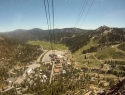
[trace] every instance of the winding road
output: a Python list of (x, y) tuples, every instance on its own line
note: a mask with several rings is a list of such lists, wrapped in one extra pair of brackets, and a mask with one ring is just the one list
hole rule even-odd
[(28, 67), (25, 71), (23, 75), (23, 76), (18, 77), (16, 81), (13, 83), (16, 83), (21, 84), (24, 79), (26, 79), (26, 72), (30, 70), (30, 69), (34, 69), (41, 66), (40, 65), (39, 63), (41, 58), (47, 51), (48, 50), (44, 50), (44, 51), (35, 62), (34, 62), (30, 65), (26, 67)]

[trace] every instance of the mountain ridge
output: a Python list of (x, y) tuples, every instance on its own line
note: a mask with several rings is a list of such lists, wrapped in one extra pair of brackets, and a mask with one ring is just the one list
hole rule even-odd
[(97, 41), (99, 42), (97, 43), (102, 45), (109, 44), (114, 44), (121, 41), (125, 41), (125, 29), (123, 28), (116, 28), (110, 27), (103, 25), (105, 26), (100, 26), (100, 27), (94, 30), (88, 30), (76, 28), (68, 28), (58, 29), (54, 29), (54, 34), (55, 32), (54, 36), (53, 33), (52, 35), (53, 31), (38, 29), (40, 28), (35, 28), (28, 30), (24, 30), (20, 29), (8, 32), (0, 33), (0, 35), (1, 35), (6, 38), (12, 39), (16, 39), (20, 41), (21, 42), (26, 42), (30, 40), (37, 40), (54, 41), (55, 39), (55, 42), (60, 43), (62, 43), (68, 46), (70, 50), (74, 52), (76, 51), (87, 44), (92, 38)]

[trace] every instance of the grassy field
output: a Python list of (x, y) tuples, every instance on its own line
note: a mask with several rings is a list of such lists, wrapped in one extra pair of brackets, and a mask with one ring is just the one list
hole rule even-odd
[(95, 68), (100, 68), (101, 64), (100, 62), (94, 59), (93, 60), (89, 59), (87, 60), (85, 60), (79, 63), (78, 66), (82, 67)]
[(89, 49), (93, 46), (97, 46), (97, 42), (95, 42), (93, 38), (92, 38), (89, 43), (85, 46), (81, 48), (77, 51), (73, 53), (73, 54), (75, 61), (80, 62), (84, 61), (85, 56), (91, 59), (95, 59), (93, 57), (93, 53), (82, 54), (82, 51), (85, 50)]
[(125, 52), (125, 43), (124, 43), (120, 45), (117, 47), (121, 50)]
[[(49, 42), (42, 41), (36, 40), (38, 41), (28, 41), (27, 44), (33, 45), (37, 45), (41, 46), (45, 49), (47, 50), (51, 50), (53, 48), (53, 49), (58, 50), (67, 50), (67, 47), (65, 45), (61, 44), (56, 44), (58, 43), (54, 44)], [(52, 48), (51, 48), (51, 47), (52, 47)]]
[(98, 45), (98, 41), (94, 41), (94, 38), (91, 38), (89, 43), (81, 49), (84, 50), (86, 50), (91, 48), (93, 46), (97, 46)]
[(109, 58), (116, 59), (122, 59), (125, 55), (125, 54), (124, 54), (120, 52), (116, 51), (116, 49), (112, 47), (107, 47), (109, 48), (106, 48), (102, 50), (97, 51), (96, 55), (95, 56), (99, 59), (105, 59)]
[[(88, 67), (96, 67), (94, 66), (100, 67), (101, 63), (96, 60), (93, 56), (94, 54), (99, 60), (102, 59), (100, 60), (111, 59), (123, 59), (124, 56), (125, 58), (125, 54), (122, 52), (118, 51), (116, 47), (112, 46), (110, 46), (104, 49), (100, 50), (96, 51), (98, 52), (90, 53), (82, 54), (82, 51), (85, 50), (86, 50), (92, 47), (93, 46), (97, 46), (98, 44), (98, 42), (96, 41), (94, 41), (93, 37), (88, 44), (80, 49), (74, 53), (73, 52), (74, 59), (77, 63), (78, 62), (79, 65), (84, 66), (86, 63)], [(119, 47), (123, 49), (120, 50), (124, 50), (124, 44), (123, 44)], [(87, 61), (85, 58), (86, 55)]]
[[(100, 62), (99, 62), (92, 56), (96, 53), (90, 53), (82, 54), (82, 51), (85, 50), (89, 49), (93, 46), (97, 46), (98, 44), (97, 45), (98, 42), (93, 40), (95, 39), (93, 37), (88, 44), (77, 51), (73, 53), (74, 59), (77, 63), (78, 61), (78, 64), (80, 67), (88, 65), (86, 66), (89, 67), (100, 67)], [(85, 55), (87, 58), (88, 59), (85, 59)]]

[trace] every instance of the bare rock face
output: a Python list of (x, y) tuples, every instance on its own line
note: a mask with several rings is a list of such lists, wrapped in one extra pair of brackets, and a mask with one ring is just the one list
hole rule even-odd
[(106, 90), (102, 93), (97, 94), (100, 95), (125, 95), (125, 79), (121, 80), (123, 81), (120, 81), (115, 85), (111, 88), (107, 90)]

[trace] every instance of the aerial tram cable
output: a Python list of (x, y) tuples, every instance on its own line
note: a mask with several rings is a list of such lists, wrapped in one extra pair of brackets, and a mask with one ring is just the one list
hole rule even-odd
[(52, 32), (53, 36), (53, 41), (54, 47), (55, 49), (55, 36), (54, 25), (55, 21), (54, 23), (55, 18), (54, 15), (55, 17), (54, 12), (54, 1), (52, 0), (52, 8), (53, 20), (53, 34)]
[(49, 33), (49, 37), (50, 45), (51, 50), (53, 50), (52, 42), (52, 38), (51, 27), (51, 22), (50, 18), (51, 20), (50, 15), (50, 10), (48, 9), (50, 9), (49, 5), (49, 1), (48, 0), (44, 0), (44, 4), (46, 16), (48, 29)]
[(80, 29), (87, 16), (94, 2), (94, 0), (93, 0), (85, 16), (80, 26)]
[(46, 16), (48, 29), (49, 33), (49, 42), (50, 40), (50, 36), (51, 38), (50, 31), (50, 25), (48, 17), (48, 13), (46, 4), (46, 0), (44, 0), (44, 4)]
[(47, 9), (48, 13), (48, 17), (50, 26), (50, 31), (51, 29), (51, 23), (50, 18), (51, 20), (50, 15), (49, 5), (49, 1), (47, 0), (47, 5), (48, 9), (47, 7), (48, 11)]
[(76, 26), (80, 17), (80, 16), (82, 13), (84, 6), (84, 5), (86, 1), (87, 0), (85, 0), (82, 6), (81, 10), (79, 14), (76, 22), (75, 25)]
[[(46, 16), (47, 21), (48, 31), (50, 29), (48, 17), (47, 12), (46, 4), (45, 0), (44, 0), (44, 4)], [(49, 34), (49, 36), (50, 36), (50, 35)]]
[[(50, 41), (52, 53), (55, 53), (53, 51), (54, 47), (53, 49), (53, 44), (55, 44), (55, 39), (54, 35), (55, 37), (54, 26), (54, 5), (53, 0), (52, 1), (52, 7), (53, 21), (53, 26), (52, 24), (53, 31), (50, 30), (52, 30), (51, 27), (51, 20), (50, 15), (51, 17), (50, 12), (49, 1), (48, 0), (44, 0), (44, 3), (46, 15), (47, 22), (49, 33)], [(50, 81), (49, 79), (50, 84), (51, 84), (53, 76), (53, 74), (54, 62), (53, 60), (52, 71), (50, 77)], [(47, 6), (46, 4), (47, 2)], [(53, 41), (54, 41), (54, 42), (53, 43)]]
[(89, 0), (85, 0), (84, 2), (80, 13), (75, 27), (77, 27), (82, 17), (87, 5)]
[(48, 9), (48, 13), (49, 23), (50, 28), (49, 26), (50, 30), (50, 38), (51, 50), (53, 50), (53, 40), (52, 42), (53, 38), (53, 34), (51, 30), (51, 21), (50, 12), (49, 8), (50, 9), (49, 5), (49, 1), (47, 0)]

